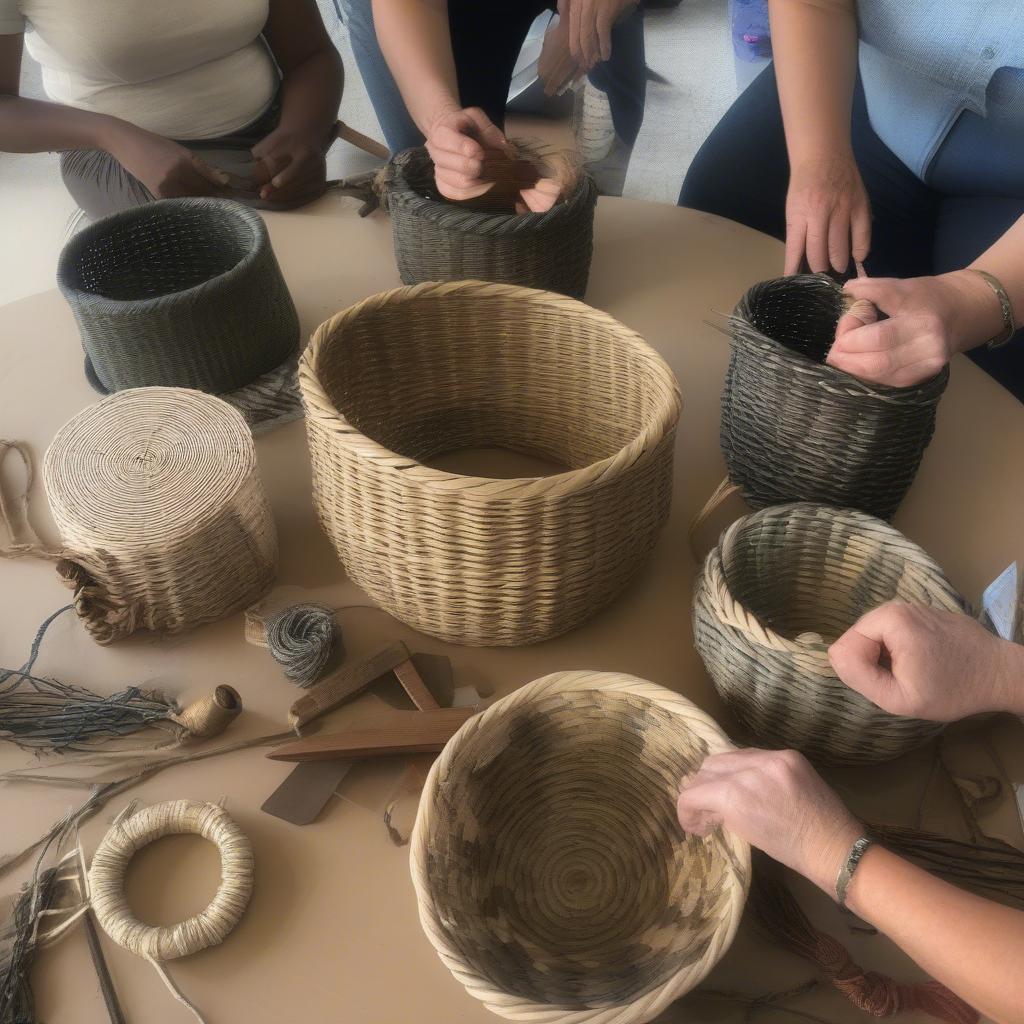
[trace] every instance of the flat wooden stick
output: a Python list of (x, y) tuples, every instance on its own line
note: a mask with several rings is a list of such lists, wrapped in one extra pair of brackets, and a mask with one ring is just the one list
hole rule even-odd
[(416, 708), (421, 711), (438, 709), (440, 705), (424, 682), (411, 658), (394, 667), (394, 673)]
[(343, 122), (339, 120), (336, 126), (336, 137), (350, 143), (365, 152), (379, 159), (386, 161), (390, 159), (390, 152), (386, 146), (348, 126)]
[(476, 708), (446, 708), (430, 711), (397, 711), (351, 730), (344, 732), (312, 737), (277, 747), (267, 755), (271, 759), (298, 762), (320, 760), (353, 759), (417, 753), (438, 753), (463, 724), (476, 713)]

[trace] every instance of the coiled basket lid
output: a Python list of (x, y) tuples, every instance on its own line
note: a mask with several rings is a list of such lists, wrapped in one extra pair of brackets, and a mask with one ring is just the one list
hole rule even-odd
[(802, 503), (761, 510), (732, 524), (708, 556), (696, 583), (693, 613), (695, 644), (719, 694), (763, 746), (796, 748), (821, 764), (852, 764), (883, 761), (904, 753), (939, 733), (941, 724), (892, 716), (838, 680), (828, 658), (828, 647), (866, 612), (892, 599), (959, 612), (967, 607), (934, 560), (887, 523), (860, 512)]
[(750, 872), (750, 850), (740, 838), (719, 829), (706, 839), (681, 832), (674, 807), (682, 778), (697, 770), (707, 754), (733, 748), (712, 720), (682, 696), (633, 676), (580, 671), (556, 673), (529, 684), (469, 720), (446, 746), (427, 777), (411, 841), (411, 868), (422, 926), (444, 963), (473, 996), (502, 1017), (541, 1024), (633, 1024), (648, 1021), (702, 980), (730, 946), (743, 911)]
[(913, 387), (895, 388), (862, 381), (825, 363), (844, 305), (842, 289), (825, 275), (799, 275), (755, 284), (740, 301), (730, 319), (731, 357), (722, 398), (721, 445), (731, 482), (739, 485), (748, 503), (755, 509), (793, 501), (806, 501), (859, 509), (889, 520), (912, 483), (933, 432), (937, 405), (948, 380), (948, 367), (931, 379)]
[(75, 235), (65, 246), (58, 265), (58, 285), (76, 317), (86, 358), (86, 374), (95, 388), (104, 393), (142, 386), (176, 386), (223, 394), (245, 387), (279, 366), (298, 350), (299, 320), (272, 249), (265, 224), (259, 214), (237, 202), (209, 197), (161, 200), (103, 218)]
[(592, 254), (593, 222), (598, 190), (588, 173), (580, 172), (570, 194), (544, 213), (483, 213), (448, 202), (434, 187), (434, 165), (424, 148), (407, 150), (395, 157), (388, 169), (387, 206), (392, 222), (397, 266), (403, 283), (481, 279), (549, 290), (581, 298), (586, 291)]
[[(316, 509), (350, 577), (395, 617), (445, 641), (481, 645), (530, 643), (568, 631), (606, 605), (638, 570), (656, 542), (670, 506), (674, 434), (681, 403), (671, 369), (642, 339), (607, 315), (565, 297), (498, 284), (459, 282), (398, 289), (369, 298), (319, 326), (300, 362), (300, 384), (306, 409)], [(538, 456), (569, 468), (551, 477), (495, 479), (459, 475), (425, 466), (426, 460), (461, 449), (495, 447)]]
[(65, 559), (57, 567), (74, 592), (77, 611), (96, 641), (108, 644), (141, 628), (173, 633), (223, 617), (257, 600), (272, 584), (276, 571), (277, 543), (275, 526), (258, 473), (251, 433), (239, 413), (218, 398), (187, 389), (145, 388), (119, 392), (81, 411), (58, 431), (43, 460), (43, 478), (52, 513), (64, 546)]

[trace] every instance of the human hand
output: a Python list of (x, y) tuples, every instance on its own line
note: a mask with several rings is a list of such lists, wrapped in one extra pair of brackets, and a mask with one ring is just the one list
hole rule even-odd
[(585, 69), (580, 66), (571, 54), (569, 40), (569, 19), (559, 16), (546, 31), (538, 63), (538, 77), (543, 85), (546, 96), (560, 95), (577, 80), (585, 74)]
[(326, 150), (330, 143), (319, 130), (294, 130), (281, 125), (256, 144), (251, 151), (255, 164), (254, 181), (259, 199), (278, 208), (291, 208), (305, 204), (322, 195), (326, 187)]
[(867, 257), (871, 234), (871, 214), (869, 201), (853, 156), (849, 155), (801, 160), (792, 166), (786, 201), (786, 236), (785, 275), (800, 273), (804, 258), (812, 272), (827, 272), (830, 268), (839, 273), (845, 272), (851, 259), (862, 262)]
[(130, 173), (142, 183), (155, 198), (222, 195), (230, 177), (223, 171), (208, 164), (185, 147), (173, 141), (122, 122), (114, 130), (107, 146), (108, 152)]
[(801, 754), (796, 752), (744, 749), (707, 756), (698, 772), (683, 782), (677, 805), (678, 818), (683, 830), (705, 836), (719, 823), (776, 860), (797, 871), (833, 896), (837, 875), (856, 839), (864, 833), (860, 824)]
[(483, 110), (476, 108), (448, 108), (437, 115), (431, 123), (426, 133), (426, 147), (434, 164), (436, 186), (441, 194), (453, 200), (469, 200), (482, 195), (489, 190), (494, 182), (483, 178), (485, 156), (488, 149), (501, 151), (511, 159), (516, 159), (515, 151), (499, 128), (492, 123)]
[(624, 11), (636, 4), (639, 0), (558, 0), (559, 19), (568, 25), (569, 53), (583, 71), (590, 71), (598, 62), (610, 60), (612, 51), (611, 31), (613, 27)]
[[(970, 271), (959, 271), (938, 276), (906, 279), (862, 278), (848, 281), (843, 290), (858, 301), (859, 308), (851, 309), (839, 322), (834, 343), (826, 362), (861, 379), (894, 386), (910, 386), (935, 376), (956, 352), (967, 350), (998, 334), (1003, 325), (999, 301), (981, 276)], [(876, 307), (890, 318), (879, 321), (864, 310)]]
[(869, 612), (835, 642), (829, 650), (829, 659), (841, 680), (888, 713), (949, 723), (980, 712), (1024, 709), (1024, 648), (999, 639), (967, 615), (893, 601)]

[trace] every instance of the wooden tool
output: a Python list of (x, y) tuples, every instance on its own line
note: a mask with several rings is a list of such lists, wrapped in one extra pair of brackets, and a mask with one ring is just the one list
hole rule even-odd
[(416, 711), (396, 712), (344, 732), (312, 737), (274, 748), (267, 756), (272, 759), (299, 762), (365, 758), (420, 753), (438, 753), (463, 724), (476, 713), (476, 708), (446, 708), (430, 711)]

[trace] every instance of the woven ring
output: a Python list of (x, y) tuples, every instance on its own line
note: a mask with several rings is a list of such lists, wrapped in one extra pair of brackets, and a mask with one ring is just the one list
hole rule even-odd
[[(131, 952), (151, 960), (164, 961), (186, 956), (221, 942), (237, 924), (248, 905), (253, 883), (253, 853), (248, 837), (221, 806), (209, 803), (180, 800), (163, 802), (117, 818), (97, 849), (89, 871), (89, 884), (91, 905), (101, 926), (112, 940)], [(221, 882), (211, 902), (203, 911), (173, 926), (161, 927), (146, 925), (135, 917), (127, 901), (124, 882), (128, 865), (137, 851), (157, 839), (171, 834), (196, 834), (216, 844), (221, 856)]]

